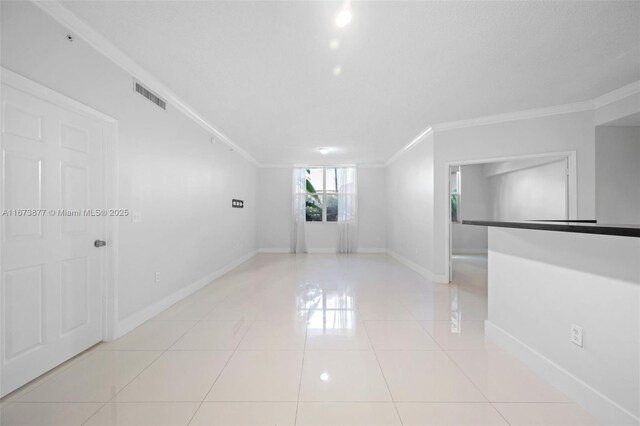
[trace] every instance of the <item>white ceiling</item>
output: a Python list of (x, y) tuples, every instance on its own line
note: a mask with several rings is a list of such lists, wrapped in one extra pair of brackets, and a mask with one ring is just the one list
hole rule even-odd
[[(575, 2), (351, 2), (353, 21), (343, 29), (335, 26), (335, 17), (344, 3), (332, 2), (196, 2), (176, 1), (154, 2), (115, 2), (83, 1), (63, 4), (159, 79), (261, 163), (382, 163), (430, 124), (588, 100), (640, 79), (640, 2)], [(314, 149), (325, 145), (335, 149), (324, 157)], [(341, 41), (338, 50), (329, 48), (332, 38)], [(334, 77), (334, 67), (341, 66), (342, 73)]]

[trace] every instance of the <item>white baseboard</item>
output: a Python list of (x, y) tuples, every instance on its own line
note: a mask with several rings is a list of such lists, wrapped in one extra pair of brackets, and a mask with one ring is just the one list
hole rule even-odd
[(640, 425), (640, 418), (636, 416), (572, 374), (512, 335), (494, 324), (490, 320), (485, 320), (485, 334), (492, 339), (502, 348), (515, 356), (543, 377), (549, 382), (581, 405), (602, 424), (613, 425)]
[(312, 254), (337, 254), (337, 248), (307, 248), (307, 253)]
[[(355, 252), (359, 253), (378, 254), (387, 253), (386, 248), (358, 248)], [(256, 251), (259, 253), (280, 253), (278, 254), (286, 253), (290, 253), (290, 248), (261, 248)], [(337, 249), (331, 248), (311, 248), (306, 251), (310, 254), (318, 254), (337, 253)]]
[(449, 283), (448, 276), (436, 274), (406, 258), (391, 250), (387, 249), (387, 253), (392, 257), (431, 281), (438, 283)]
[(281, 254), (286, 253), (290, 253), (290, 249), (288, 248), (260, 248), (256, 251), (259, 253), (276, 253)]
[(454, 249), (452, 253), (454, 255), (485, 255), (489, 252), (487, 248), (480, 248), (476, 249), (470, 248), (466, 248), (468, 249)]
[(356, 253), (371, 254), (383, 254), (387, 253), (387, 249), (385, 248), (358, 248)]
[(221, 268), (207, 275), (169, 295), (125, 319), (119, 320), (114, 328), (114, 340), (122, 336), (181, 300), (192, 294), (228, 272), (234, 269), (256, 255), (257, 251), (252, 251)]

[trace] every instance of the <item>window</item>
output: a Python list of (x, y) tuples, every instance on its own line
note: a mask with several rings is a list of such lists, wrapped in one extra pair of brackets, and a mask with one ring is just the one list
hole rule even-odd
[(333, 167), (315, 167), (306, 169), (306, 222), (337, 222), (338, 212), (338, 177), (337, 168)]

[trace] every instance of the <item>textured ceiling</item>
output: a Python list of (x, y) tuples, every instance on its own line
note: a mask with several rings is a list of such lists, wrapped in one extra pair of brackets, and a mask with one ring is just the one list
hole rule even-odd
[[(430, 124), (587, 100), (640, 79), (640, 2), (351, 2), (353, 21), (343, 29), (335, 26), (335, 17), (343, 3), (331, 2), (195, 2), (175, 1), (153, 2), (111, 2), (87, 1), (62, 3), (163, 82), (261, 163), (350, 162), (383, 162)], [(314, 150), (324, 145), (335, 149), (325, 157)], [(341, 44), (335, 51), (329, 47), (333, 38)], [(336, 66), (342, 67), (340, 75), (333, 75)]]

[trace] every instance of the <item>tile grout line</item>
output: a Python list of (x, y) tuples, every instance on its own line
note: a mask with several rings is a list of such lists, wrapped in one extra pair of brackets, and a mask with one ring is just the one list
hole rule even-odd
[[(226, 368), (235, 354), (236, 354), (241, 343), (244, 339), (255, 322), (255, 318), (247, 328), (241, 339), (239, 340), (234, 349), (222, 368), (205, 394), (197, 409), (194, 412), (186, 426), (192, 425), (191, 424), (196, 415), (200, 410), (211, 391)], [(244, 319), (239, 319), (236, 323), (241, 321)]]
[(298, 413), (300, 401), (301, 388), (302, 384), (304, 367), (304, 364), (307, 348), (306, 349), (308, 333), (310, 312), (308, 309), (306, 314), (305, 329), (305, 335), (300, 372), (300, 376), (299, 383), (298, 393), (296, 401), (296, 407), (294, 421), (294, 426), (296, 426), (298, 421)]
[[(489, 399), (481, 390), (476, 384), (464, 371), (455, 361), (449, 354), (447, 350), (445, 350), (430, 332), (422, 325), (418, 319), (418, 324), (420, 328), (424, 330), (432, 339), (438, 346), (447, 357), (462, 373), (469, 382), (473, 384), (473, 385), (487, 401), (491, 406), (500, 416), (506, 423), (507, 425), (511, 425), (508, 421)], [(436, 322), (436, 320), (432, 320), (431, 322)], [(479, 323), (484, 320), (478, 320)], [(444, 322), (449, 322), (445, 320)]]
[[(117, 392), (114, 396), (104, 403), (90, 416), (80, 424), (85, 425), (100, 411), (108, 404), (112, 402), (117, 396), (121, 392), (142, 374), (167, 352), (169, 352), (171, 347), (178, 341), (197, 326), (203, 319), (189, 320), (178, 320), (174, 319), (172, 320), (164, 320), (168, 322), (194, 322), (194, 324), (177, 337), (172, 343), (168, 345), (166, 349), (159, 351), (160, 353), (153, 361), (146, 366), (134, 377)], [(157, 352), (152, 350), (141, 351), (129, 350), (129, 352)], [(135, 328), (137, 328), (155, 319), (151, 318)], [(218, 302), (220, 303), (230, 296), (226, 295)], [(118, 352), (117, 350), (113, 351), (101, 351), (93, 350), (96, 352)], [(207, 315), (215, 309), (214, 306), (206, 315)], [(125, 336), (120, 336), (121, 338)], [(172, 308), (170, 307), (166, 309)]]
[(486, 398), (487, 401), (491, 406), (500, 416), (505, 421), (507, 425), (511, 425), (507, 420), (502, 414), (493, 404), (485, 394), (481, 390), (476, 384), (464, 371), (455, 361), (436, 339), (418, 320), (418, 326), (426, 332), (438, 346), (447, 357), (462, 373), (473, 386), (479, 391), (482, 396)]
[[(0, 403), (5, 404), (8, 406), (13, 403), (18, 403), (20, 399), (24, 398), (27, 395), (34, 391), (41, 386), (45, 384), (76, 364), (83, 361), (79, 358), (87, 358), (95, 351), (92, 349), (100, 343), (86, 349), (85, 350), (64, 362), (62, 364), (69, 363), (64, 368), (60, 368), (62, 365), (57, 366), (42, 375), (52, 373), (48, 378), (43, 379), (41, 383), (34, 385), (33, 389), (25, 391), (25, 393), (5, 401), (0, 400)], [(20, 391), (21, 388), (29, 385), (30, 382), (13, 391), (12, 393)], [(43, 377), (40, 376), (32, 380), (32, 382), (40, 379)], [(59, 371), (53, 374), (53, 370), (59, 369)], [(11, 394), (4, 396), (3, 399), (11, 395)]]
[(401, 416), (394, 397), (387, 380), (386, 375), (385, 375), (376, 350), (374, 345), (369, 336), (369, 333), (366, 325), (366, 321), (363, 320), (363, 325), (368, 338), (372, 346), (372, 350), (384, 381), (388, 391), (393, 405), (399, 421), (402, 426), (404, 423)]
[[(198, 321), (195, 321), (194, 324), (178, 337), (173, 343), (169, 344), (165, 350), (161, 350), (159, 355), (150, 363), (146, 366), (134, 377), (118, 391), (107, 401), (102, 404), (94, 413), (81, 423), (81, 425), (85, 425), (89, 421), (100, 411), (108, 404), (112, 402), (117, 396), (120, 393), (150, 367), (158, 361), (169, 349), (174, 344), (197, 325)], [(155, 351), (145, 351), (148, 352), (157, 352)], [(146, 322), (139, 326), (139, 327), (146, 323)], [(103, 352), (109, 352), (107, 351), (100, 351)], [(116, 350), (111, 352), (117, 352)]]
[(473, 384), (473, 385), (487, 401), (495, 411), (499, 414), (501, 418), (503, 418), (507, 425), (511, 424), (494, 405), (492, 401), (488, 397), (476, 384), (466, 373), (455, 361), (449, 354), (446, 350), (442, 350), (445, 354), (451, 361), (462, 373), (469, 382)]

